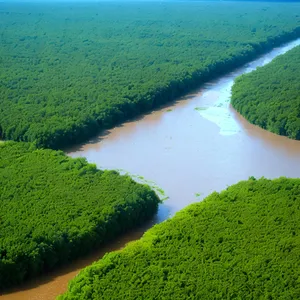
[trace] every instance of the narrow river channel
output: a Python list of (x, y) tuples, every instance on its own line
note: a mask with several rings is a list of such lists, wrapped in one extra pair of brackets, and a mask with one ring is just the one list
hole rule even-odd
[(86, 258), (47, 276), (42, 277), (4, 295), (0, 296), (0, 300), (11, 300), (15, 299), (30, 300), (39, 299), (44, 300), (53, 299), (66, 290), (68, 281), (74, 277), (82, 268), (90, 264), (95, 260), (101, 258), (105, 252), (121, 248), (128, 242), (139, 238), (147, 228), (166, 219), (189, 204), (202, 199), (213, 191), (219, 191), (241, 180), (248, 179), (249, 176), (275, 178), (280, 176), (295, 177), (300, 177), (300, 142), (291, 140), (267, 132), (248, 123), (230, 107), (230, 92), (234, 79), (238, 76), (268, 63), (274, 58), (300, 44), (300, 39), (276, 49), (239, 69), (232, 72), (214, 81), (207, 83), (192, 93), (167, 106), (142, 117), (137, 120), (126, 123), (109, 131), (86, 143), (69, 150), (68, 154), (73, 157), (86, 157), (89, 162), (96, 163), (99, 168), (125, 170), (131, 174), (135, 174), (154, 182), (164, 190), (169, 199), (162, 204), (156, 217), (143, 227), (122, 237), (117, 241), (102, 249)]

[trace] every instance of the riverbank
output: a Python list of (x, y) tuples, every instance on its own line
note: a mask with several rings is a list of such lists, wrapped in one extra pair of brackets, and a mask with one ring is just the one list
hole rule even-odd
[(300, 85), (299, 81), (300, 75), (300, 45), (285, 54), (278, 57), (269, 64), (262, 68), (260, 68), (249, 74), (237, 78), (232, 88), (232, 106), (251, 123), (271, 132), (291, 138), (291, 139), (300, 140), (300, 94), (299, 96)]

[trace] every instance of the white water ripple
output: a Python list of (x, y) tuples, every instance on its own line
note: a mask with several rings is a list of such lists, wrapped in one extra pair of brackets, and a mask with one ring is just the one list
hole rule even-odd
[[(243, 67), (242, 71), (238, 70), (232, 73), (232, 76), (228, 76), (225, 82), (221, 82), (225, 79), (219, 79), (217, 86), (219, 86), (218, 90), (214, 91), (218, 93), (217, 101), (209, 105), (205, 105), (197, 109), (196, 109), (202, 117), (216, 124), (220, 129), (219, 134), (227, 136), (236, 134), (241, 131), (241, 127), (233, 117), (229, 109), (230, 102), (231, 96), (231, 89), (233, 85), (235, 78), (245, 73), (248, 73), (254, 70), (258, 67), (263, 66), (271, 62), (277, 56), (285, 53), (295, 47), (300, 45), (300, 39), (287, 44), (281, 48), (275, 48), (272, 52), (262, 56), (256, 60), (248, 64), (246, 70)], [(201, 101), (201, 99), (210, 99), (210, 91), (206, 92), (204, 91), (202, 96), (198, 99)]]
[[(231, 93), (231, 88), (233, 81), (230, 80), (230, 82), (228, 82), (222, 86), (218, 99), (212, 106), (206, 107), (201, 108), (203, 109), (198, 110), (201, 116), (206, 119), (214, 123), (219, 127), (221, 135), (233, 135), (240, 132), (240, 126), (231, 115), (229, 109)], [(202, 97), (209, 97), (208, 93), (204, 93)]]

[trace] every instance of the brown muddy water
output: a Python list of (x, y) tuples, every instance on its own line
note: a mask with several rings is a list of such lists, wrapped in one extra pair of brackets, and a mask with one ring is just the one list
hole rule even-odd
[(99, 168), (108, 169), (119, 169), (122, 173), (129, 172), (138, 181), (154, 183), (162, 189), (169, 198), (160, 206), (157, 216), (149, 223), (142, 228), (131, 232), (86, 258), (80, 260), (49, 275), (33, 281), (0, 297), (0, 300), (31, 299), (49, 300), (64, 292), (67, 287), (67, 282), (71, 279), (84, 267), (103, 256), (106, 252), (121, 248), (128, 242), (139, 238), (147, 228), (166, 219), (189, 204), (202, 199), (213, 191), (219, 191), (241, 180), (248, 179), (249, 176), (275, 178), (280, 176), (295, 177), (300, 177), (300, 142), (274, 135), (248, 123), (229, 106), (230, 91), (234, 78), (269, 62), (275, 57), (300, 44), (300, 39), (276, 49), (239, 69), (205, 85), (198, 90), (182, 98), (168, 106), (144, 116), (137, 120), (126, 123), (109, 131), (86, 143), (68, 151), (69, 155), (73, 157), (86, 157), (89, 162), (96, 163)]

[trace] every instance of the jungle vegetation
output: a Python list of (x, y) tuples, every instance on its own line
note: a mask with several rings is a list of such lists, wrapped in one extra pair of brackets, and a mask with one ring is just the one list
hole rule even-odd
[(84, 158), (72, 159), (60, 151), (37, 149), (33, 144), (16, 142), (4, 142), (0, 146), (0, 289), (0, 291), (41, 273), (49, 271), (59, 265), (67, 263), (110, 240), (117, 235), (138, 225), (152, 217), (157, 210), (159, 200), (155, 193), (147, 186), (136, 183), (128, 176), (120, 176), (116, 171), (103, 171), (96, 169), (96, 165), (88, 164)]
[(300, 252), (300, 179), (281, 178), (273, 180), (251, 178), (230, 187), (220, 193), (214, 192), (203, 201), (189, 206), (170, 219), (148, 230), (140, 240), (129, 244), (121, 250), (107, 254), (102, 259), (80, 272), (69, 284), (68, 291), (57, 299), (63, 300), (88, 299), (204, 299), (269, 299), (284, 300), (300, 298), (300, 270), (299, 266)]
[(168, 2), (157, 3), (127, 2), (71, 3), (20, 3), (0, 2), (0, 139), (33, 142), (40, 146), (57, 149), (85, 140), (100, 131), (171, 100), (203, 82), (242, 64), (276, 45), (299, 36), (300, 32), (299, 4), (272, 3), (185, 2)]
[(300, 46), (299, 46), (278, 57), (270, 63), (263, 67), (258, 68), (249, 74), (245, 74), (237, 78), (232, 89), (232, 106), (250, 122), (274, 133), (286, 136), (290, 138), (300, 140), (300, 55)]

